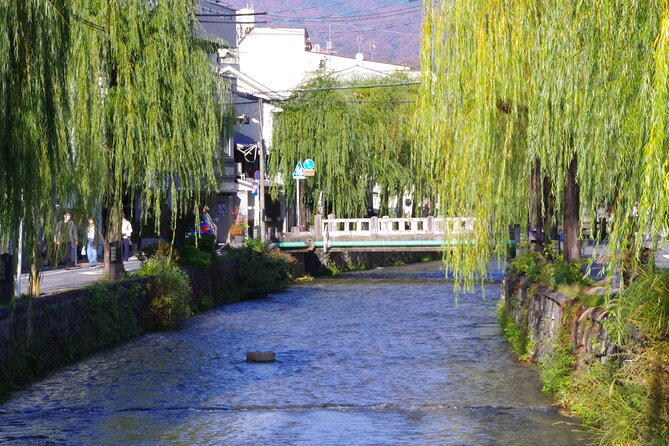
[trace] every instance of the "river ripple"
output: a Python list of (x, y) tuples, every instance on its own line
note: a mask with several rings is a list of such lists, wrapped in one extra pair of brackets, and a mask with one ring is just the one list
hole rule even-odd
[[(215, 444), (414, 445), (418, 444), (453, 445), (586, 445), (587, 437), (575, 420), (558, 415), (549, 396), (542, 393), (536, 368), (516, 364), (499, 332), (494, 308), (500, 294), (500, 284), (485, 284), (483, 300), (481, 291), (460, 294), (457, 305), (452, 283), (443, 280), (438, 262), (355, 273), (296, 287), (270, 298), (231, 305), (194, 318), (179, 332), (149, 334), (50, 374), (47, 378), (12, 395), (0, 408), (0, 444)], [(278, 356), (275, 364), (245, 364), (246, 350), (273, 350)]]

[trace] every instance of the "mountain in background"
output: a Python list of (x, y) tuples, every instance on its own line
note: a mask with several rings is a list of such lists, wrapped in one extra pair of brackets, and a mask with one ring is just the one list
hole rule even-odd
[(403, 64), (418, 68), (420, 38), (422, 14), (422, 1), (418, 0), (256, 0), (252, 2), (231, 0), (225, 1), (207, 0), (206, 4), (214, 8), (217, 3), (237, 9), (252, 8), (256, 13), (267, 12), (267, 15), (256, 15), (257, 27), (289, 27), (306, 28), (314, 46), (319, 45), (321, 52), (327, 52), (329, 47), (332, 53), (353, 58), (357, 53), (362, 52), (366, 60)]

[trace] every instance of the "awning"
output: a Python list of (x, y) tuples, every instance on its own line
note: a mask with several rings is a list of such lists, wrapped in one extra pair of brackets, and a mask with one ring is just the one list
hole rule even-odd
[(246, 146), (254, 146), (258, 144), (258, 141), (250, 137), (239, 132), (235, 131), (234, 134), (234, 142), (237, 147), (237, 145)]

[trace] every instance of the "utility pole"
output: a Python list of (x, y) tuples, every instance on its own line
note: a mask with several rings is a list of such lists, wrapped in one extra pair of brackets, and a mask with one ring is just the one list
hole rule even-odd
[(265, 152), (263, 138), (263, 98), (258, 98), (259, 108), (259, 137), (258, 141), (259, 145), (259, 168), (260, 174), (258, 192), (259, 217), (260, 221), (259, 225), (260, 231), (260, 238), (261, 242), (265, 242), (266, 236), (265, 209)]

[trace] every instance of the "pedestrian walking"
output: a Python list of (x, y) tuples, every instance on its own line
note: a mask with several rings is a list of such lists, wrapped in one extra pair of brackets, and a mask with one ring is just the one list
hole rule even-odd
[(128, 262), (130, 255), (130, 243), (132, 232), (132, 228), (131, 223), (127, 220), (124, 214), (122, 222), (122, 229), (123, 251), (123, 260)]
[(76, 225), (74, 223), (71, 219), (71, 214), (66, 211), (63, 216), (63, 220), (58, 222), (56, 226), (55, 241), (58, 252), (56, 260), (56, 267), (57, 267), (61, 252), (60, 247), (62, 246), (65, 251), (66, 259), (66, 270), (77, 266), (77, 255), (78, 237)]
[(102, 237), (99, 229), (92, 218), (89, 218), (86, 230), (87, 240), (87, 248), (86, 252), (90, 268), (97, 268), (98, 245)]

